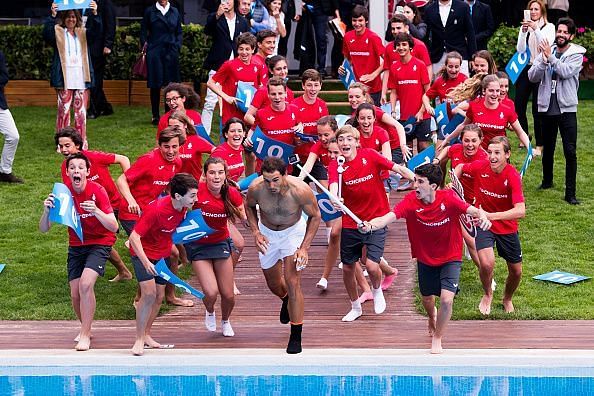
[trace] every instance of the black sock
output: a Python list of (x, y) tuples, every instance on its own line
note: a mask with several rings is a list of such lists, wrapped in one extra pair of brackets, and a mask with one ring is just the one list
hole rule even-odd
[(289, 354), (296, 354), (302, 352), (301, 341), (302, 328), (302, 324), (291, 324), (291, 332), (288, 344), (286, 351)]
[(283, 298), (282, 299), (282, 304), (279, 316), (280, 322), (283, 324), (288, 324), (290, 321), (290, 317), (288, 309), (288, 303), (289, 299), (288, 295)]

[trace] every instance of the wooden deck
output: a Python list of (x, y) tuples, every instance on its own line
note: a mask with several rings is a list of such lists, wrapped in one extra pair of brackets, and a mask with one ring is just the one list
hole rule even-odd
[[(372, 301), (364, 304), (364, 315), (353, 323), (343, 323), (340, 319), (351, 308), (343, 286), (340, 270), (336, 269), (331, 275), (328, 292), (320, 292), (315, 286), (321, 274), (326, 247), (324, 229), (319, 232), (310, 251), (310, 264), (302, 276), (302, 287), (305, 297), (305, 320), (303, 332), (303, 348), (429, 348), (430, 342), (426, 329), (426, 319), (415, 311), (413, 290), (416, 280), (416, 271), (410, 260), (410, 252), (404, 222), (398, 222), (390, 227), (384, 256), (399, 269), (399, 277), (386, 293), (388, 308), (383, 315), (374, 315)], [(237, 284), (243, 294), (237, 298), (232, 320), (236, 336), (232, 338), (223, 337), (220, 332), (210, 333), (203, 327), (204, 307), (198, 302), (194, 308), (177, 308), (156, 320), (153, 330), (154, 338), (163, 343), (171, 343), (181, 348), (285, 348), (290, 328), (279, 323), (278, 316), (281, 301), (268, 291), (258, 263), (252, 237), (246, 234), (246, 248), (236, 274)], [(594, 321), (485, 321), (458, 321), (450, 323), (444, 341), (444, 348), (533, 348), (594, 349)], [(23, 349), (40, 348), (71, 349), (78, 330), (78, 323), (74, 321), (1, 321), (0, 326), (0, 349)], [(130, 348), (134, 339), (134, 320), (119, 321), (95, 321), (93, 329), (93, 348)], [(197, 281), (193, 278), (190, 283), (198, 287)], [(217, 305), (217, 314), (220, 319), (220, 312)]]

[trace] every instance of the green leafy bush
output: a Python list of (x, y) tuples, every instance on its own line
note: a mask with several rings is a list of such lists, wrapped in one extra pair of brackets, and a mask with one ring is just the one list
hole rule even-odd
[(499, 70), (504, 70), (508, 62), (515, 53), (519, 28), (520, 27), (511, 27), (503, 25), (500, 25), (488, 42), (488, 50), (493, 56)]
[[(4, 53), (6, 57), (10, 78), (14, 80), (24, 79), (39, 80), (49, 79), (49, 73), (53, 52), (52, 48), (45, 45), (42, 36), (43, 26), (18, 26), (9, 25), (0, 27), (0, 48)], [(122, 80), (127, 80), (131, 78), (131, 69), (140, 52), (139, 40), (140, 32), (140, 24), (136, 23), (129, 26), (117, 28), (115, 41), (112, 53), (108, 58), (105, 79)], [(180, 53), (180, 62), (182, 81), (191, 81), (195, 79), (204, 79), (208, 72), (201, 68), (210, 46), (210, 38), (203, 33), (203, 26), (190, 24), (183, 26), (183, 43)]]

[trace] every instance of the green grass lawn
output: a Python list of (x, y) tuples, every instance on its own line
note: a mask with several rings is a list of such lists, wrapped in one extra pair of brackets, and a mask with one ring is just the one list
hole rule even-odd
[[(53, 137), (55, 118), (55, 107), (12, 108), (12, 111), (22, 137), (14, 167), (15, 174), (26, 179), (25, 185), (0, 185), (0, 263), (8, 264), (0, 277), (0, 319), (75, 319), (69, 297), (66, 275), (66, 259), (67, 237), (63, 226), (55, 226), (46, 234), (40, 234), (37, 229), (38, 220), (42, 210), (42, 201), (51, 190), (53, 183), (60, 180), (59, 169), (63, 157), (55, 152)], [(556, 269), (587, 275), (593, 275), (591, 260), (594, 250), (592, 242), (594, 238), (592, 198), (594, 189), (586, 180), (594, 165), (591, 144), (594, 121), (594, 102), (583, 102), (579, 108), (578, 197), (583, 201), (581, 206), (573, 207), (562, 201), (564, 169), (560, 146), (557, 152), (555, 189), (540, 192), (536, 189), (540, 181), (540, 158), (534, 160), (523, 183), (527, 199), (527, 218), (521, 221), (520, 230), (524, 253), (524, 279), (515, 298), (516, 314), (504, 315), (500, 303), (506, 270), (504, 263), (498, 260), (496, 274), (498, 285), (492, 318), (545, 319), (594, 319), (592, 300), (594, 293), (594, 282), (588, 281), (571, 286), (559, 286), (532, 280), (532, 276)], [(113, 116), (88, 121), (88, 134), (92, 149), (127, 154), (132, 161), (151, 148), (156, 130), (149, 124), (150, 109), (137, 107), (119, 107)], [(111, 284), (106, 281), (116, 273), (109, 264), (105, 276), (97, 282), (96, 291), (98, 301), (96, 319), (130, 319), (135, 316), (131, 302), (136, 286), (135, 282)], [(477, 307), (481, 292), (477, 271), (472, 262), (465, 262), (461, 283), (462, 290), (455, 303), (454, 319), (480, 318)], [(513, 160), (516, 165), (522, 161), (525, 153), (515, 150)], [(121, 237), (116, 246), (123, 254), (125, 262), (129, 263)], [(114, 167), (113, 177), (119, 176)], [(216, 118), (212, 126), (219, 125)]]

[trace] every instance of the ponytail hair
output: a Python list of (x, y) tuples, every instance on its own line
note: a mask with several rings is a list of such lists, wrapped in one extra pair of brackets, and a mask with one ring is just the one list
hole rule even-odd
[(459, 103), (465, 101), (469, 101), (474, 99), (480, 95), (482, 91), (482, 86), (481, 86), (483, 78), (488, 74), (484, 73), (479, 73), (470, 78), (467, 79), (463, 82), (451, 90), (447, 95), (448, 98), (452, 99), (455, 103)]
[(225, 180), (221, 187), (220, 194), (223, 201), (226, 215), (228, 219), (232, 222), (240, 218), (241, 214), (239, 208), (232, 203), (230, 199), (229, 192), (229, 186), (237, 188), (237, 185), (227, 177), (228, 173), (228, 168), (226, 162), (222, 158), (216, 157), (209, 157), (205, 162), (203, 167), (203, 171), (206, 176), (208, 169), (211, 164), (222, 164), (224, 168), (225, 174)]

